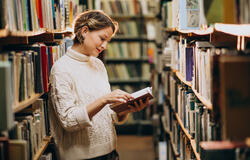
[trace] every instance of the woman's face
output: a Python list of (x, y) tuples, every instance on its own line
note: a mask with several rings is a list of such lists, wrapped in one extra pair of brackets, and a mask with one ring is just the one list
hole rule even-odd
[(97, 57), (102, 51), (106, 49), (107, 45), (107, 44), (110, 40), (113, 33), (113, 31), (111, 27), (108, 27), (103, 29), (94, 31), (89, 31), (88, 29), (84, 31), (83, 30), (84, 41), (82, 45), (83, 49), (83, 52), (85, 55)]

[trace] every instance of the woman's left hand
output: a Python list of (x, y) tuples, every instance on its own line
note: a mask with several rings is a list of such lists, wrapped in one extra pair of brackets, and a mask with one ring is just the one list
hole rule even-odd
[(143, 110), (149, 103), (149, 98), (147, 98), (145, 103), (144, 104), (141, 98), (139, 101), (139, 105), (135, 100), (134, 105), (135, 106), (129, 105), (128, 104), (129, 109), (130, 107), (129, 112), (137, 112)]

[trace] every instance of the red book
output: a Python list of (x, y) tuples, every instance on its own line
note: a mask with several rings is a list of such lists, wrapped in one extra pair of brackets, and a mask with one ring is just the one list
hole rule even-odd
[(41, 28), (43, 28), (43, 21), (42, 8), (42, 0), (37, 0), (37, 7), (38, 19), (40, 27)]
[(48, 92), (48, 60), (47, 47), (45, 46), (41, 46), (41, 54), (42, 68), (43, 84), (44, 88), (44, 92)]
[(49, 46), (50, 51), (51, 55), (50, 53), (51, 58), (50, 56), (51, 60), (51, 66), (53, 66), (53, 53), (54, 55), (53, 50), (53, 46)]

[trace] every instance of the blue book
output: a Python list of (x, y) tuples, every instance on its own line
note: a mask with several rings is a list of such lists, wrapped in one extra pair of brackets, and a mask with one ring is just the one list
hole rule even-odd
[(186, 81), (192, 81), (193, 73), (193, 64), (194, 66), (193, 57), (193, 48), (191, 47), (187, 47), (186, 50)]

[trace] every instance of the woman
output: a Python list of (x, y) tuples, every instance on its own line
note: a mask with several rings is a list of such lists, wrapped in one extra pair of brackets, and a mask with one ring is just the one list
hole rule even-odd
[[(74, 159), (103, 159), (112, 160), (119, 159), (116, 149), (116, 141), (117, 137), (115, 132), (114, 123), (120, 123), (126, 119), (127, 113), (120, 115), (112, 111), (108, 106), (113, 103), (125, 102), (134, 98), (131, 95), (121, 90), (115, 90), (111, 92), (106, 69), (102, 61), (96, 58), (106, 47), (112, 36), (116, 33), (118, 25), (111, 18), (101, 11), (87, 11), (78, 16), (75, 21), (74, 29), (75, 37), (73, 46), (67, 50), (67, 53), (56, 62), (52, 68), (50, 77), (51, 87), (50, 96), (53, 107), (50, 107), (51, 133), (55, 140), (61, 159), (69, 160)], [(141, 100), (139, 104), (135, 103), (135, 107), (130, 106), (129, 112), (134, 112), (142, 110), (148, 103), (148, 99), (144, 104)]]

